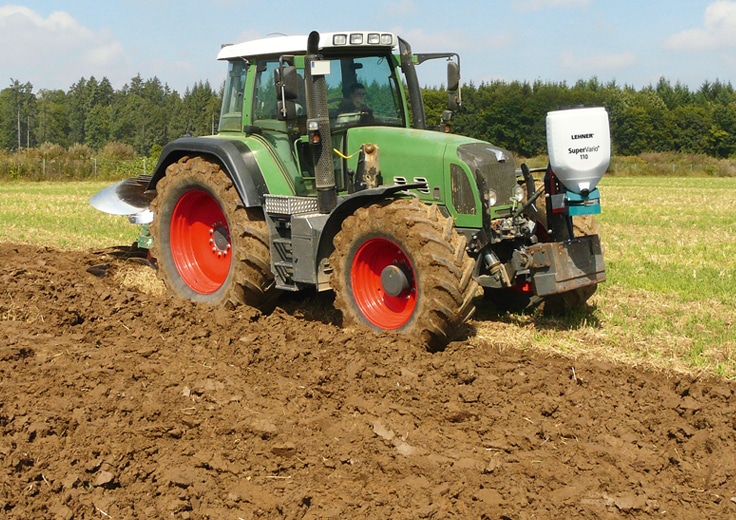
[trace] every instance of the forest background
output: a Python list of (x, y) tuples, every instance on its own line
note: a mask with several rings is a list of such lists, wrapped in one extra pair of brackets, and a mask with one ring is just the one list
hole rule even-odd
[[(736, 93), (731, 83), (705, 81), (696, 92), (684, 85), (661, 78), (657, 84), (638, 89), (612, 81), (604, 84), (594, 77), (574, 84), (547, 82), (496, 82), (464, 85), (462, 89), (463, 109), (452, 119), (452, 131), (487, 141), (510, 150), (521, 158), (546, 162), (545, 116), (548, 111), (567, 106), (604, 106), (610, 118), (613, 158), (610, 171), (627, 174), (736, 176)], [(114, 89), (108, 79), (82, 78), (65, 91), (41, 89), (35, 92), (33, 85), (11, 78), (10, 85), (0, 91), (0, 179), (54, 180), (121, 178), (151, 171), (164, 144), (184, 135), (199, 136), (217, 133), (223, 85), (216, 89), (207, 82), (198, 82), (181, 94), (155, 77), (144, 80), (139, 74), (120, 89)], [(438, 124), (448, 98), (444, 87), (426, 87), (423, 92), (428, 124)]]

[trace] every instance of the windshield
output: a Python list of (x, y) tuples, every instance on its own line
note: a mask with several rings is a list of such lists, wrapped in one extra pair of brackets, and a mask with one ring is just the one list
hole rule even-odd
[[(376, 56), (353, 57), (326, 58), (329, 63), (329, 74), (325, 74), (330, 121), (333, 129), (364, 125), (405, 126), (405, 111), (401, 95), (390, 57)], [(254, 124), (261, 125), (266, 121), (277, 119), (278, 115), (277, 108), (278, 97), (274, 81), (274, 72), (279, 66), (278, 60), (274, 59), (258, 60), (252, 110)], [(296, 111), (298, 116), (306, 116), (306, 103), (304, 91), (300, 89)], [(303, 70), (299, 72), (300, 78), (304, 78)]]
[(330, 72), (326, 78), (330, 116), (333, 126), (351, 126), (357, 124), (366, 125), (370, 124), (381, 125), (405, 126), (404, 111), (400, 93), (390, 58), (379, 56), (330, 59)]

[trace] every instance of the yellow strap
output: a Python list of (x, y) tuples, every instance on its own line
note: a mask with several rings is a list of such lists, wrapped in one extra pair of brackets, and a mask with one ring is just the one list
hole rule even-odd
[(342, 152), (335, 148), (333, 148), (334, 153), (346, 160), (350, 159), (351, 158), (360, 152), (360, 150), (357, 151), (350, 155), (346, 155), (342, 153)]

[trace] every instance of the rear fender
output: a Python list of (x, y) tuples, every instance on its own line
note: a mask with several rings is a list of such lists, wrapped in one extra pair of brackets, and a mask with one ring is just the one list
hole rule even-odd
[(220, 164), (233, 183), (243, 202), (246, 207), (262, 207), (262, 196), (269, 191), (260, 169), (250, 148), (241, 141), (217, 138), (185, 137), (174, 141), (166, 145), (163, 149), (147, 190), (155, 190), (158, 181), (165, 175), (166, 169), (169, 165), (178, 161), (183, 157), (197, 155), (206, 156)]

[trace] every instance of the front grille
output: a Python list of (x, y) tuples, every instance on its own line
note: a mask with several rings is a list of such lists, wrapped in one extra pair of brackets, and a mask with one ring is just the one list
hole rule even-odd
[(468, 165), (472, 171), (479, 189), (481, 193), (487, 193), (491, 188), (497, 193), (497, 201), (496, 206), (507, 206), (514, 193), (516, 182), (515, 162), (511, 153), (486, 143), (475, 143), (458, 147), (458, 157)]

